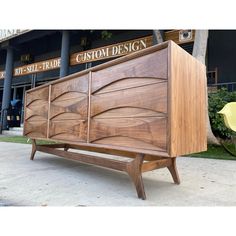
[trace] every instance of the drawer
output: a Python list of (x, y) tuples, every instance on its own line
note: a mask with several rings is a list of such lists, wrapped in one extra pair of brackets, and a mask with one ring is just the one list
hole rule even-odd
[(25, 119), (28, 120), (36, 120), (34, 121), (41, 120), (47, 120), (48, 118), (48, 107), (49, 91), (49, 87), (47, 86), (48, 87), (44, 87), (31, 92), (27, 92), (26, 100), (25, 113)]
[(79, 97), (66, 100), (62, 100), (58, 99), (59, 100), (54, 100), (50, 105), (50, 119), (53, 120), (60, 120), (83, 119), (87, 119), (88, 109), (88, 96), (85, 94)]
[(59, 121), (50, 121), (49, 130), (49, 138), (60, 140), (79, 142), (83, 142), (87, 141), (87, 121), (83, 120), (63, 120)]
[(92, 95), (91, 98), (91, 117), (101, 118), (114, 117), (130, 117), (161, 116), (165, 116), (167, 112), (167, 82), (163, 82), (139, 87), (126, 89), (102, 94)]
[(101, 119), (91, 119), (90, 128), (89, 140), (91, 143), (124, 147), (145, 149), (162, 151), (166, 151), (167, 118), (163, 117), (144, 117), (142, 118), (123, 118)]
[(50, 116), (50, 119), (56, 120), (75, 119), (83, 119), (81, 120), (87, 119), (88, 109), (88, 75), (86, 75), (76, 78), (72, 78), (63, 82), (57, 83), (52, 85), (51, 90)]
[(30, 121), (36, 120), (34, 121), (41, 120), (47, 120), (48, 116), (48, 101), (42, 100), (36, 100), (30, 103), (30, 104), (26, 106), (25, 113), (25, 119), (28, 120), (32, 120)]
[(47, 138), (47, 121), (25, 121), (24, 126), (24, 135), (25, 135), (32, 138)]
[(27, 106), (35, 101), (39, 100), (40, 101), (48, 101), (49, 95), (49, 86), (45, 87), (39, 89), (39, 87), (37, 90), (29, 91), (25, 94), (27, 94), (26, 105)]
[(81, 94), (87, 94), (88, 92), (88, 74), (85, 75), (77, 77), (75, 76), (71, 78), (64, 81), (58, 82), (54, 84), (52, 84), (51, 89), (51, 101), (58, 100), (71, 99), (76, 98), (81, 96)]
[(167, 48), (157, 52), (147, 55), (128, 61), (92, 73), (92, 82), (91, 89), (92, 93), (97, 92), (102, 89), (113, 89), (121, 88), (121, 84), (117, 83), (122, 80), (126, 80), (122, 87), (129, 87), (136, 86), (137, 81), (133, 80), (133, 82), (128, 79), (133, 78), (139, 79), (146, 78), (142, 83), (147, 84), (152, 83), (156, 80), (161, 79), (167, 79), (168, 75), (167, 60), (168, 50)]

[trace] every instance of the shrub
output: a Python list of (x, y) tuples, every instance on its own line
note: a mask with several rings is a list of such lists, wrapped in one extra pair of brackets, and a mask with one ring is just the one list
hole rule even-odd
[(224, 121), (222, 115), (216, 113), (219, 111), (229, 102), (235, 102), (236, 100), (236, 92), (229, 92), (225, 89), (227, 88), (222, 88), (213, 93), (209, 93), (208, 98), (208, 108), (210, 120), (211, 125), (213, 133), (218, 137), (223, 138), (229, 138), (232, 136), (233, 132), (225, 126)]

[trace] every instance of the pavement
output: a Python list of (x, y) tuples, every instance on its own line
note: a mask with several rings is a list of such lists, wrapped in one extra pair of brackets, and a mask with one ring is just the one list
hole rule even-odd
[(167, 168), (165, 168), (144, 173), (143, 178), (147, 199), (143, 200), (138, 199), (134, 186), (126, 173), (103, 168), (68, 160), (53, 155), (37, 152), (36, 153), (34, 162), (29, 160), (31, 149), (31, 145), (0, 142), (0, 206), (236, 206), (236, 161), (207, 159), (187, 157), (178, 157), (177, 164), (181, 181), (181, 185), (175, 185)]

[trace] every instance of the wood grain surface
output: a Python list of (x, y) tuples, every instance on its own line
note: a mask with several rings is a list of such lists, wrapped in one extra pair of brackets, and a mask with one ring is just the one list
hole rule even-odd
[(166, 118), (148, 117), (144, 117), (142, 118), (124, 118), (102, 119), (98, 120), (94, 119), (91, 120), (90, 137), (89, 141), (94, 143), (115, 145), (120, 146), (124, 146), (147, 149), (160, 150), (166, 150)]
[(50, 125), (49, 126), (50, 128), (49, 133), (49, 137), (54, 139), (70, 141), (70, 140), (79, 142), (84, 141), (82, 142), (86, 141), (87, 133), (87, 121), (83, 120), (72, 120), (64, 121), (66, 120), (62, 120), (58, 121), (50, 121)]
[(152, 78), (167, 79), (167, 49), (163, 49), (163, 50), (153, 53), (137, 58), (128, 61), (124, 63), (120, 63), (116, 65), (92, 73), (92, 85), (91, 92), (93, 93), (98, 91), (98, 90), (115, 82), (127, 78)]
[(168, 89), (169, 93), (168, 103), (169, 111), (168, 109), (169, 118), (168, 122), (169, 146), (169, 152), (171, 156), (185, 155), (190, 153), (199, 152), (207, 150), (206, 131), (206, 78), (206, 70), (204, 65), (174, 43), (172, 41), (169, 48), (170, 52), (169, 69), (169, 85)]
[(47, 138), (47, 130), (48, 112), (49, 86), (42, 88), (40, 88), (37, 90), (29, 92), (27, 90), (25, 103), (24, 126), (24, 135), (26, 135), (30, 137), (43, 138)]
[(47, 122), (46, 120), (44, 121), (29, 121), (25, 122), (24, 127), (24, 135), (25, 135), (31, 138), (47, 138)]
[[(155, 114), (155, 116), (161, 115), (165, 115), (167, 112), (167, 82), (158, 83), (149, 85), (120, 90), (121, 91), (117, 91), (96, 95), (91, 95), (91, 116), (93, 117), (100, 114), (100, 118), (102, 118), (101, 113), (105, 113), (107, 111), (112, 111), (114, 116), (115, 109), (119, 109), (118, 115), (119, 117), (122, 113), (125, 117), (125, 111), (119, 108), (139, 108), (145, 117), (145, 112)], [(138, 110), (133, 110), (134, 114), (131, 114), (131, 116), (138, 116)]]

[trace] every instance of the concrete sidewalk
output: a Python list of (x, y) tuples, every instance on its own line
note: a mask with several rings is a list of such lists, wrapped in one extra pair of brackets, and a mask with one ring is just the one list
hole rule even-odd
[(127, 174), (120, 172), (84, 164), (64, 159), (48, 154), (37, 152), (34, 161), (29, 160), (31, 149), (31, 145), (0, 142), (0, 206), (236, 206), (236, 161), (228, 161), (182, 157), (178, 158), (177, 164), (181, 180), (181, 185), (174, 185), (167, 168), (153, 171), (143, 174), (143, 178), (147, 197), (145, 201), (137, 198), (135, 189)]

